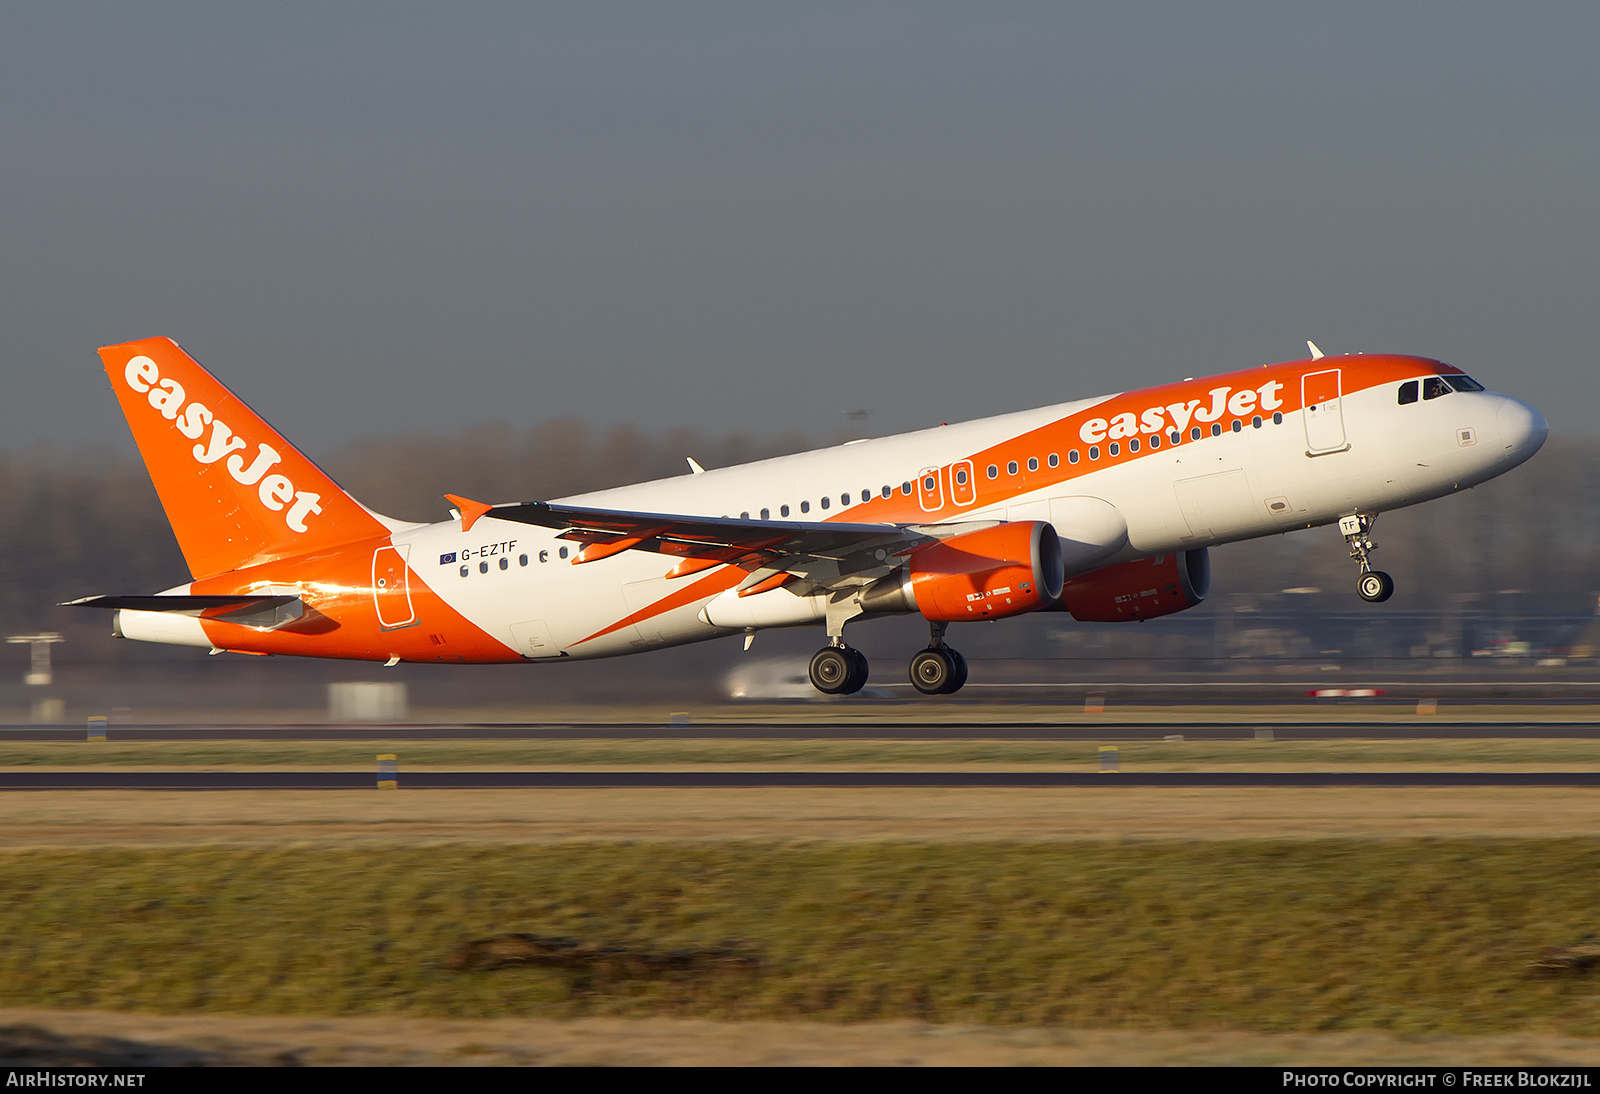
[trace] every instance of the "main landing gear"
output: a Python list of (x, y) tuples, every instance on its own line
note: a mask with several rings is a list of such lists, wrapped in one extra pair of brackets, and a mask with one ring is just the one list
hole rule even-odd
[(930, 623), (931, 636), (930, 646), (914, 656), (910, 663), (910, 677), (914, 687), (920, 692), (927, 695), (950, 694), (960, 689), (967, 680), (968, 672), (965, 660), (959, 652), (945, 645), (943, 637), (947, 624), (942, 622)]
[[(931, 645), (914, 656), (910, 664), (910, 680), (918, 691), (927, 695), (952, 694), (966, 683), (968, 675), (967, 664), (961, 654), (943, 643), (946, 623), (931, 623)], [(817, 690), (825, 694), (849, 695), (858, 691), (867, 683), (869, 668), (867, 660), (859, 651), (844, 644), (841, 636), (832, 639), (831, 644), (818, 651), (810, 661), (809, 679)]]
[(1376, 549), (1370, 534), (1376, 515), (1359, 514), (1340, 518), (1339, 529), (1349, 547), (1351, 557), (1356, 560), (1360, 568), (1357, 586), (1358, 595), (1364, 600), (1375, 603), (1386, 601), (1392, 596), (1394, 589), (1393, 579), (1387, 573), (1372, 569), (1368, 557), (1369, 553)]
[(818, 651), (811, 660), (809, 671), (810, 681), (817, 690), (826, 694), (852, 694), (860, 690), (867, 682), (869, 671), (867, 659), (857, 650), (843, 644), (842, 640)]

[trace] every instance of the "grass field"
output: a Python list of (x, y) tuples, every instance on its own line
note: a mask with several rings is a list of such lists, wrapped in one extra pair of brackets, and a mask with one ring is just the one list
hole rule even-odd
[[(1600, 798), (1583, 789), (1140, 789), (1107, 784), (1084, 789), (419, 791), (405, 789), (406, 770), (507, 768), (1096, 769), (1101, 741), (725, 740), (674, 735), (623, 740), (386, 740), (378, 727), (369, 741), (117, 741), (0, 742), (0, 768), (284, 768), (372, 770), (377, 752), (400, 755), (401, 791), (179, 793), (98, 791), (0, 794), (0, 1008), (63, 1046), (113, 1034), (189, 1046), (234, 1045), (214, 1061), (461, 1062), (1542, 1062), (1600, 1060), (1600, 978), (1530, 978), (1527, 963), (1600, 930)], [(1597, 770), (1600, 739), (1115, 741), (1122, 770)], [(518, 932), (572, 942), (556, 966), (452, 969), (460, 944)]]
[[(1541, 1032), (1600, 1035), (1600, 991), (1591, 979), (1530, 979), (1527, 962), (1600, 930), (1600, 841), (1529, 839), (1162, 843), (583, 844), (558, 846), (29, 851), (0, 854), (0, 1005), (172, 1012), (561, 1017), (603, 1015), (917, 1021), (1122, 1028), (1287, 1031), (1379, 1029), (1415, 1033)], [(447, 960), (460, 943), (510, 932), (571, 938), (581, 950), (627, 957), (557, 968), (451, 971)], [(673, 966), (666, 957), (688, 951), (710, 956)]]

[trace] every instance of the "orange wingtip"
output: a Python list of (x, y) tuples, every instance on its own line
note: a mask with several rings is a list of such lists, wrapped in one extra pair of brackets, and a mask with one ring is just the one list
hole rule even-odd
[(462, 532), (469, 532), (476, 522), (493, 508), (491, 504), (474, 501), (466, 498), (451, 494), (445, 494), (446, 499), (455, 504), (461, 516)]

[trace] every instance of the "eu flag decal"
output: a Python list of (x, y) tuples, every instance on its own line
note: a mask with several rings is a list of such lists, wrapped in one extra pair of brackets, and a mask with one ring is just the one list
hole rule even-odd
[(451, 553), (441, 554), (439, 561), (441, 565), (454, 563), (457, 559), (457, 552), (449, 552)]

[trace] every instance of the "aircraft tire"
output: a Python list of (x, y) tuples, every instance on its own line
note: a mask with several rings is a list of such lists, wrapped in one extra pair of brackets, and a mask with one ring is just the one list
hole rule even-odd
[(1387, 573), (1380, 571), (1368, 571), (1359, 577), (1357, 590), (1359, 596), (1364, 600), (1375, 603), (1386, 601), (1392, 596), (1394, 589), (1393, 579)]
[(952, 694), (960, 690), (968, 680), (968, 669), (966, 659), (956, 650), (947, 648), (946, 652), (951, 659), (953, 667), (952, 679), (944, 694)]
[(865, 658), (857, 651), (848, 647), (836, 647), (830, 645), (818, 651), (812, 658), (809, 669), (809, 679), (817, 690), (825, 694), (851, 694), (859, 690), (865, 684), (868, 673), (868, 665)]
[[(921, 651), (913, 657), (910, 663), (910, 679), (916, 689), (926, 695), (946, 694), (953, 689), (951, 685), (956, 681), (956, 660), (950, 655), (954, 652), (943, 648), (931, 647)], [(960, 665), (965, 668), (963, 660)]]
[(861, 690), (867, 682), (870, 669), (869, 662), (860, 651), (846, 646), (845, 652), (851, 663), (851, 670), (850, 675), (841, 694), (853, 694)]

